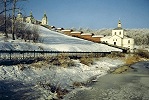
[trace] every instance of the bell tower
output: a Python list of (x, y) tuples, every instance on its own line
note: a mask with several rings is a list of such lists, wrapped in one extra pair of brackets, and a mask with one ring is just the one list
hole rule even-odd
[(118, 28), (122, 28), (121, 21), (119, 19), (118, 24)]
[(46, 13), (44, 13), (44, 15), (42, 19), (42, 25), (48, 25), (48, 19)]
[(124, 29), (122, 27), (121, 21), (119, 19), (117, 26), (117, 28), (113, 29), (112, 32), (112, 36), (116, 36), (115, 35), (120, 37), (123, 38), (124, 38)]

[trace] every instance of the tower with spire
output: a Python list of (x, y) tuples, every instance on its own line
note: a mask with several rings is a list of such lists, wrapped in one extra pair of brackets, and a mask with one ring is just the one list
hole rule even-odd
[(25, 22), (29, 23), (36, 24), (36, 21), (33, 16), (32, 11), (31, 11), (29, 16), (27, 17), (26, 18)]
[(46, 14), (45, 12), (41, 22), (42, 25), (48, 25), (48, 19)]
[(24, 19), (20, 10), (19, 11), (16, 18), (17, 21), (22, 22), (24, 21)]
[(117, 28), (113, 29), (112, 32), (112, 36), (116, 36), (115, 35), (120, 37), (123, 38), (124, 38), (124, 29), (122, 28), (121, 21), (119, 19), (117, 26)]
[(118, 28), (121, 28), (122, 27), (121, 22), (119, 19), (118, 24)]

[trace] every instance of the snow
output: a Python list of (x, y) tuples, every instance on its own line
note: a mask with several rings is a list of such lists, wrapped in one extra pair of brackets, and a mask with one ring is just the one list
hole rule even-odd
[(92, 33), (83, 33), (80, 35), (92, 35)]
[[(5, 79), (9, 80), (10, 79), (14, 79), (20, 81), (32, 83), (37, 83), (38, 81), (42, 81), (42, 80), (47, 83), (49, 82), (55, 85), (59, 83), (62, 87), (67, 87), (67, 88), (72, 85), (72, 83), (76, 81), (79, 82), (84, 82), (90, 78), (90, 77), (98, 75), (98, 76), (102, 76), (106, 74), (109, 69), (113, 67), (117, 67), (119, 65), (124, 63), (120, 60), (111, 60), (107, 58), (102, 58), (93, 65), (89, 66), (83, 64), (78, 61), (80, 60), (74, 60), (75, 64), (75, 66), (70, 67), (66, 68), (53, 66), (53, 67), (49, 65), (42, 68), (33, 68), (32, 65), (21, 65), (25, 67), (26, 67), (22, 72), (19, 68), (20, 65), (8, 66), (0, 66), (0, 78), (1, 80)], [(108, 61), (108, 62), (106, 61), (107, 59)]]
[[(65, 51), (84, 52), (106, 52), (117, 51), (121, 51), (122, 53), (122, 50), (112, 47), (108, 46), (104, 44), (96, 43), (86, 40), (81, 39), (74, 37), (68, 36), (61, 33), (55, 32), (41, 26), (37, 26), (40, 31), (40, 35), (43, 42), (41, 43), (24, 42), (24, 40), (14, 40), (8, 39), (7, 42), (4, 42), (4, 40), (2, 36), (0, 36), (0, 50), (41, 50), (58, 51)], [(30, 27), (35, 26), (31, 24)]]
[(74, 31), (70, 33), (76, 34), (81, 33), (79, 34), (83, 33), (79, 31)]
[[(4, 66), (0, 66), (0, 79), (1, 81), (5, 80), (5, 81), (9, 80), (22, 83), (25, 85), (30, 84), (34, 85), (29, 87), (34, 90), (34, 94), (39, 95), (40, 93), (40, 99), (37, 100), (41, 100), (41, 98), (45, 99), (49, 98), (50, 95), (56, 95), (47, 90), (48, 87), (44, 88), (41, 87), (37, 84), (40, 82), (44, 84), (50, 83), (51, 84), (55, 86), (61, 86), (63, 89), (72, 90), (73, 83), (76, 82), (81, 82), (85, 83), (93, 77), (100, 77), (106, 74), (109, 69), (115, 67), (124, 63), (123, 61), (115, 59), (103, 58), (102, 58), (97, 61), (96, 61), (94, 65), (92, 65), (88, 66), (81, 63), (80, 62), (79, 60), (72, 60), (75, 62), (75, 66), (70, 67), (66, 68), (53, 66), (48, 65), (41, 68), (35, 68), (31, 66), (33, 65), (22, 65)], [(22, 85), (21, 87), (19, 83), (18, 86), (22, 88), (22, 91), (26, 91), (26, 90)], [(24, 70), (20, 70), (19, 68), (20, 66), (24, 66), (25, 68)], [(9, 88), (13, 91), (14, 91), (17, 89), (14, 87)], [(34, 96), (31, 92), (29, 96), (31, 98)], [(3, 83), (0, 83), (0, 88), (2, 84)], [(16, 84), (15, 86), (17, 86)], [(38, 94), (37, 92), (38, 90)], [(45, 96), (46, 95), (48, 96)]]
[(103, 37), (102, 38), (105, 36), (101, 35), (94, 35), (91, 37), (101, 37), (99, 38)]
[[(32, 94), (32, 91), (28, 97), (30, 98), (33, 97), (38, 94), (41, 98), (46, 99), (50, 97), (48, 96), (55, 95), (48, 91), (44, 88), (40, 87), (37, 82), (48, 83), (55, 85), (53, 86), (59, 85), (63, 88), (70, 89), (74, 82), (85, 82), (90, 79), (90, 78), (95, 76), (100, 77), (108, 73), (106, 72), (111, 68), (116, 67), (121, 64), (123, 64), (123, 61), (119, 60), (105, 58), (101, 58), (101, 59), (94, 64), (95, 65), (88, 66), (83, 64), (78, 61), (80, 60), (72, 60), (75, 62), (75, 66), (70, 67), (66, 68), (53, 66), (50, 65), (42, 66), (42, 68), (33, 68), (32, 64), (28, 65), (23, 64), (10, 66), (0, 66), (0, 81), (10, 81), (10, 86), (12, 81), (19, 82), (26, 85), (29, 84), (33, 84), (33, 86), (28, 85), (30, 86), (27, 88), (31, 88), (37, 92), (34, 92), (35, 95)], [(122, 51), (122, 50), (112, 47), (108, 46), (104, 44), (96, 43), (81, 39), (65, 35), (57, 32), (51, 31), (41, 26), (38, 26), (38, 29), (40, 29), (40, 35), (44, 42), (40, 43), (24, 42), (24, 40), (13, 40), (9, 39), (5, 40), (3, 36), (0, 36), (0, 50), (42, 50), (57, 51), (61, 51), (90, 52), (105, 52), (118, 51)], [(24, 87), (18, 84), (14, 86), (16, 86), (21, 87), (22, 91), (26, 91)], [(17, 87), (11, 87), (11, 91), (15, 91)], [(26, 68), (23, 70), (19, 70), (20, 66)], [(2, 83), (0, 83), (0, 87), (4, 85), (6, 85)], [(0, 92), (3, 91), (0, 88)], [(35, 25), (31, 25), (31, 27), (33, 26)]]
[(71, 32), (73, 30), (60, 30), (63, 32)]

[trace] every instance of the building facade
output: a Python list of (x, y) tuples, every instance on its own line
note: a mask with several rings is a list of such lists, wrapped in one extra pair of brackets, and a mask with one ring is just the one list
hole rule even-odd
[(17, 15), (16, 20), (22, 22), (30, 23), (35, 24), (48, 25), (48, 19), (46, 13), (44, 13), (44, 15), (41, 21), (36, 20), (33, 15), (31, 11), (30, 14), (30, 15), (26, 17), (23, 17), (21, 12), (20, 11)]
[(46, 14), (45, 12), (41, 22), (42, 25), (48, 25), (48, 19)]
[(130, 52), (133, 52), (134, 48), (134, 39), (132, 38), (127, 37), (126, 34), (125, 30), (122, 28), (121, 22), (119, 19), (118, 24), (117, 28), (116, 28), (112, 30), (112, 35), (110, 36), (106, 36), (102, 38), (101, 37), (101, 42), (107, 43), (113, 45), (119, 46), (122, 47), (129, 48)]

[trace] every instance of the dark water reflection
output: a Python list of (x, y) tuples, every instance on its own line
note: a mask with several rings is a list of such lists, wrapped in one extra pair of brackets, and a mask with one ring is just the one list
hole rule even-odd
[(91, 86), (93, 87), (93, 88), (89, 90), (82, 90), (77, 92), (73, 97), (69, 98), (69, 100), (149, 100), (149, 61), (145, 62), (140, 62), (130, 66), (136, 69), (122, 74), (109, 74), (105, 76), (99, 78), (97, 82)]

